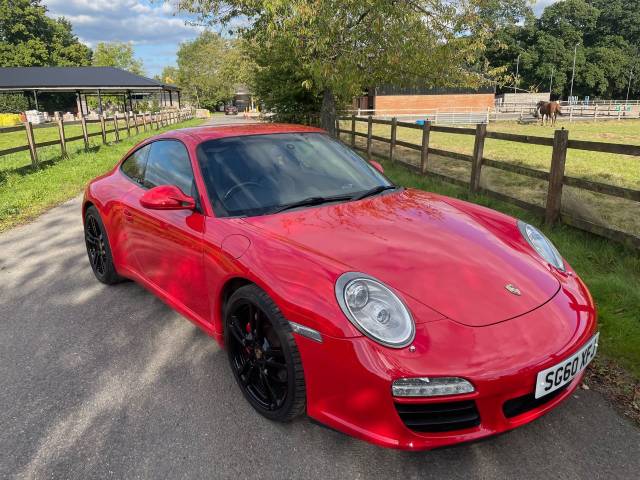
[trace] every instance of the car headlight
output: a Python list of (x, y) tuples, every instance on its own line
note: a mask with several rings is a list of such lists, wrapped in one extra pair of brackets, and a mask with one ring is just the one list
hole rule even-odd
[(518, 227), (523, 236), (535, 251), (546, 261), (561, 271), (565, 271), (565, 264), (559, 252), (552, 243), (543, 233), (533, 226), (522, 221), (518, 220)]
[(339, 277), (335, 286), (335, 292), (337, 300), (344, 313), (359, 331), (377, 342), (389, 347), (401, 348), (413, 341), (415, 333), (415, 324), (408, 309), (400, 298), (381, 282), (365, 274), (354, 272), (347, 272)]

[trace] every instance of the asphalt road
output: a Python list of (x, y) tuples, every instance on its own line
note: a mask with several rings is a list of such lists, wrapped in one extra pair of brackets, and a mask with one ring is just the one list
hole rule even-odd
[(640, 430), (621, 417), (597, 392), (581, 390), (555, 411), (527, 426), (487, 441), (432, 452), (410, 453), (378, 448), (302, 419), (286, 425), (272, 423), (253, 412), (236, 387), (224, 354), (209, 337), (138, 285), (131, 282), (108, 288), (94, 280), (84, 251), (79, 197), (46, 213), (32, 223), (0, 234), (0, 478), (127, 478), (256, 478), (267, 479), (298, 478), (474, 478), (633, 479), (640, 473)]

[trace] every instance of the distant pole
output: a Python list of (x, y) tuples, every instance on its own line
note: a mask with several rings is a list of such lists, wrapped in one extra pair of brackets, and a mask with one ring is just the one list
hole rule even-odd
[(519, 73), (519, 67), (520, 55), (522, 54), (519, 54), (517, 58), (516, 70), (516, 74), (514, 82), (514, 93), (517, 93), (517, 88)]
[(39, 111), (38, 99), (37, 95), (37, 91), (35, 90), (34, 89), (33, 94), (34, 94), (35, 106), (36, 111)]
[(574, 52), (573, 65), (571, 83), (569, 100), (571, 103), (573, 94), (573, 89), (575, 74), (575, 69), (577, 52), (577, 48), (579, 44), (580, 43), (576, 43), (574, 48)]
[(98, 88), (97, 92), (98, 96), (99, 109), (99, 113), (101, 116), (103, 112), (103, 108), (101, 92)]
[(626, 97), (625, 105), (627, 104), (629, 99), (630, 89), (632, 81), (633, 75), (633, 66), (630, 71), (629, 78), (629, 82)]
[(553, 79), (554, 71), (555, 67), (553, 65), (552, 67), (550, 79), (550, 84), (549, 88), (550, 94), (551, 96), (552, 91)]

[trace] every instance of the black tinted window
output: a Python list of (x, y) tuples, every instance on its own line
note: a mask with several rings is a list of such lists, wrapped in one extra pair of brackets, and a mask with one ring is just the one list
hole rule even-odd
[(282, 133), (233, 137), (207, 141), (198, 146), (198, 160), (214, 210), (218, 216), (242, 215), (260, 215), (288, 204), (312, 197), (353, 196), (379, 186), (391, 185), (388, 180), (358, 155), (337, 141), (322, 133)]
[(161, 185), (174, 185), (181, 189), (185, 194), (190, 195), (192, 191), (193, 178), (193, 174), (187, 150), (181, 142), (166, 140), (161, 140), (151, 144), (151, 148), (147, 162), (144, 180), (144, 185), (150, 188)]
[(133, 152), (121, 165), (121, 169), (124, 174), (136, 181), (142, 183), (144, 176), (145, 167), (149, 150), (149, 144)]

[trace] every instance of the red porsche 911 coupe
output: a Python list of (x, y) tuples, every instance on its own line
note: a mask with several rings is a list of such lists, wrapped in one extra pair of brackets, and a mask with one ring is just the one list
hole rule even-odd
[(587, 288), (546, 237), (535, 227), (481, 206), (392, 184), (383, 174), (381, 165), (364, 159), (320, 129), (294, 125), (258, 124), (182, 129), (149, 138), (137, 145), (108, 173), (92, 181), (86, 189), (82, 209), (89, 262), (98, 280), (107, 284), (133, 278), (224, 345), (236, 382), (247, 400), (262, 416), (283, 422), (305, 413), (322, 424), (379, 445), (411, 450), (428, 449), (486, 437), (525, 424), (554, 408), (576, 389), (598, 346), (596, 310)]

